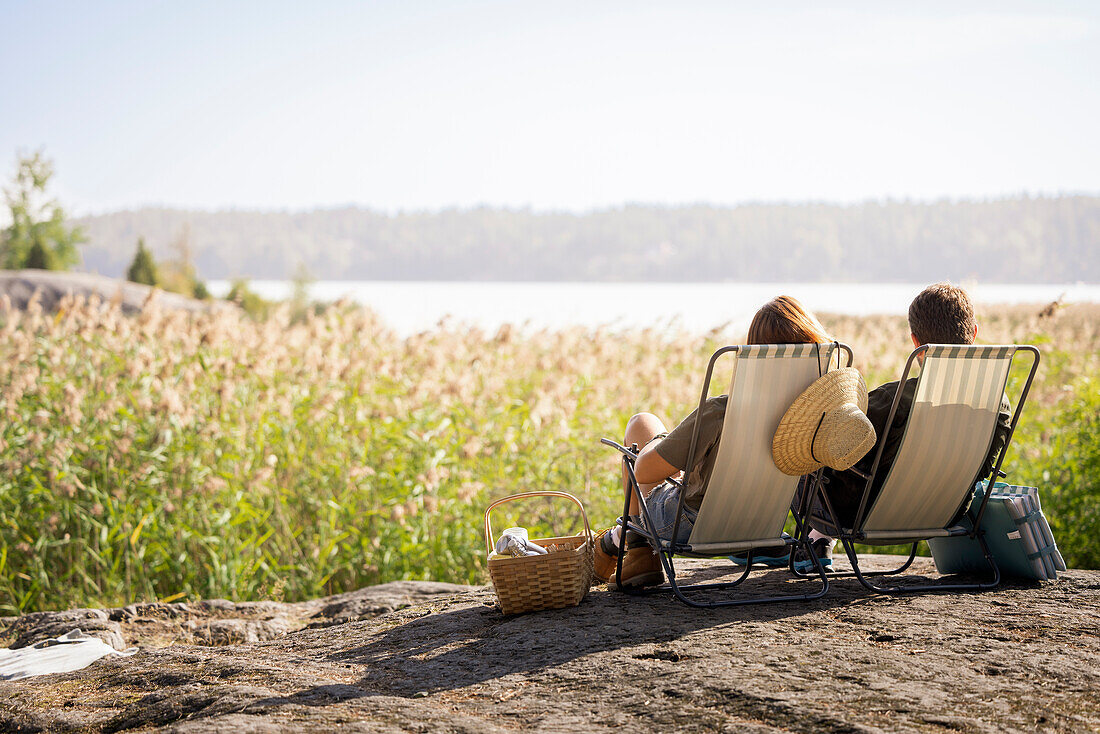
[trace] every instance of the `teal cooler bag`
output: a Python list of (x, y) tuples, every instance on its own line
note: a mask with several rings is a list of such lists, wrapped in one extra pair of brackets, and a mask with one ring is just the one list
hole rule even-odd
[[(1056, 570), (1066, 570), (1038, 503), (1037, 488), (1019, 487), (999, 482), (995, 484), (982, 519), (985, 540), (996, 563), (1003, 575), (1025, 579), (1040, 580), (1056, 578)], [(942, 574), (971, 573), (987, 573), (989, 568), (978, 541), (966, 536), (932, 538), (927, 541), (938, 571)], [(984, 483), (978, 482), (970, 509), (975, 512), (984, 494)], [(1018, 508), (1018, 498), (1027, 498), (1030, 512), (1021, 512)], [(969, 528), (970, 516), (965, 514), (960, 524)], [(1034, 550), (1028, 551), (1029, 543)], [(1017, 507), (1011, 504), (1016, 499)]]

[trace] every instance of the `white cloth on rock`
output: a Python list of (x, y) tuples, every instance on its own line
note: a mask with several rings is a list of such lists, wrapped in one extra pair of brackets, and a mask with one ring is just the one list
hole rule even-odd
[(128, 656), (136, 653), (136, 647), (120, 652), (98, 638), (85, 634), (79, 629), (75, 629), (59, 637), (43, 640), (31, 646), (13, 650), (0, 648), (0, 680), (14, 680), (41, 675), (79, 670), (108, 655)]

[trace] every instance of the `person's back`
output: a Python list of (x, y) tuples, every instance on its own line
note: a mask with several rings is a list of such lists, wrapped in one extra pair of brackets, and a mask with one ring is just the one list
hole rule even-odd
[[(882, 456), (874, 478), (868, 504), (869, 508), (888, 475), (898, 451), (915, 394), (917, 378), (910, 378), (905, 382), (892, 425), (886, 425), (892, 403), (899, 387), (898, 381), (887, 383), (868, 393), (867, 415), (876, 431), (877, 439), (871, 451), (850, 470), (839, 473), (826, 468), (822, 473), (826, 493), (839, 522), (846, 527), (852, 527), (866, 486), (866, 477), (870, 471), (879, 446), (883, 445)], [(972, 344), (977, 336), (977, 325), (970, 299), (963, 289), (947, 283), (938, 283), (925, 288), (910, 305), (908, 318), (914, 347), (930, 344)], [(992, 444), (985, 461), (974, 479), (989, 475), (996, 458), (1005, 445), (1010, 427), (1011, 414), (1010, 407), (1006, 398), (1002, 403)], [(828, 516), (821, 507), (815, 507), (812, 522), (823, 533), (835, 533), (835, 528), (824, 526), (819, 522)]]

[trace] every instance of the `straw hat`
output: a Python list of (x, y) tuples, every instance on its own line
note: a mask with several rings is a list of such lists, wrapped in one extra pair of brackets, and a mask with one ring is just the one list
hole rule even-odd
[(876, 440), (875, 430), (866, 415), (868, 396), (865, 384), (859, 371), (853, 368), (843, 368), (828, 372), (809, 386), (787, 410), (780, 422), (773, 439), (773, 459), (777, 468), (785, 474), (799, 476), (811, 473), (824, 466), (839, 470), (848, 469), (871, 450)]

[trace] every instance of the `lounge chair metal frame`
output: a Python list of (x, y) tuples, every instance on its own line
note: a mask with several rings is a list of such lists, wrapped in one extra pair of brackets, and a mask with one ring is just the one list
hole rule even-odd
[[(820, 497), (833, 528), (841, 530), (838, 537), (852, 566), (853, 571), (833, 573), (833, 578), (854, 577), (870, 591), (883, 594), (899, 594), (929, 591), (975, 591), (992, 589), (1000, 584), (1001, 575), (984, 538), (981, 523), (990, 494), (989, 488), (997, 478), (1005, 476), (1001, 469), (1022, 410), (1026, 402), (1040, 359), (1039, 351), (1031, 345), (983, 346), (959, 345), (921, 345), (909, 355), (891, 405), (885, 426), (892, 426), (906, 384), (915, 362), (923, 363), (924, 355), (946, 350), (949, 356), (972, 355), (970, 359), (983, 359), (982, 354), (1000, 354), (1008, 359), (999, 393), (1004, 394), (1015, 355), (1022, 351), (1031, 355), (1032, 363), (1014, 410), (1004, 444), (988, 475), (975, 477), (977, 482), (986, 481), (986, 490), (976, 512), (967, 507), (970, 526), (952, 525), (935, 534), (926, 534), (927, 529), (901, 528), (893, 531), (897, 537), (885, 538), (881, 532), (869, 534), (865, 527), (875, 506), (881, 499), (892, 477), (888, 473), (873, 503), (870, 499), (874, 480), (878, 472), (886, 441), (880, 441), (871, 469), (864, 477), (866, 481), (860, 503), (851, 528), (842, 527), (818, 472), (806, 498)], [(919, 542), (932, 537), (965, 536), (978, 542), (992, 573), (992, 580), (973, 583), (936, 583), (903, 585), (873, 583), (870, 578), (895, 576), (907, 570), (914, 560)], [(860, 567), (855, 547), (856, 543), (876, 545), (895, 544), (901, 542), (912, 543), (907, 560), (899, 568), (883, 571), (865, 571)], [(911, 407), (894, 462), (890, 468), (891, 473), (898, 464), (897, 459), (905, 448), (904, 440), (915, 412)], [(959, 508), (970, 499), (974, 486), (972, 481), (964, 491), (960, 490)], [(984, 463), (994, 440), (995, 429), (981, 458)], [(918, 390), (926, 371), (922, 367), (917, 386)], [(804, 504), (807, 510), (813, 506), (812, 499)], [(794, 570), (792, 565), (792, 571), (801, 577), (807, 575)]]
[[(641, 534), (656, 551), (669, 585), (653, 589), (636, 590), (617, 585), (619, 590), (631, 593), (649, 593), (671, 591), (677, 599), (692, 607), (709, 608), (786, 601), (806, 601), (820, 598), (828, 592), (829, 580), (820, 561), (812, 551), (808, 540), (809, 524), (804, 522), (811, 498), (810, 493), (805, 493), (803, 506), (793, 513), (796, 527), (795, 536), (783, 533), (778, 537), (744, 540), (721, 544), (707, 543), (708, 548), (693, 547), (690, 542), (680, 543), (657, 537), (648, 504), (635, 475), (634, 467), (639, 451), (637, 445), (626, 447), (606, 438), (601, 442), (620, 451), (629, 489), (624, 495), (623, 512), (617, 523), (626, 529), (620, 534), (616, 578), (621, 578), (622, 565), (626, 550), (626, 530)], [(707, 601), (691, 597), (699, 592), (708, 593), (733, 589), (741, 584), (752, 570), (754, 549), (785, 544), (791, 551), (788, 567), (794, 569), (794, 550), (800, 546), (804, 549), (820, 582), (820, 588), (815, 592)], [(729, 582), (684, 584), (678, 580), (674, 560), (676, 555), (706, 558), (723, 557), (739, 551), (748, 551), (747, 562), (739, 577)], [(701, 413), (708, 398), (716, 361), (725, 354), (758, 351), (765, 347), (741, 345), (724, 347), (714, 352), (709, 361), (700, 396), (697, 415)], [(836, 342), (825, 345), (813, 345), (818, 367), (818, 377), (823, 371), (821, 356), (824, 352), (826, 368), (831, 361), (833, 352), (846, 354), (848, 367), (854, 359), (849, 345)], [(684, 482), (668, 479), (673, 484), (680, 488), (676, 517), (671, 538), (676, 539), (685, 508)], [(687, 467), (694, 467), (701, 424), (696, 420), (687, 456)], [(796, 353), (809, 345), (768, 345), (774, 348), (776, 358), (794, 346)], [(636, 517), (629, 516), (630, 496), (637, 497), (640, 515)], [(793, 484), (784, 509), (790, 506), (795, 490)], [(724, 430), (715, 452), (726, 437)], [(770, 432), (766, 439), (770, 447), (772, 437)], [(791, 483), (799, 481), (791, 476)], [(774, 434), (775, 425), (769, 429)]]

